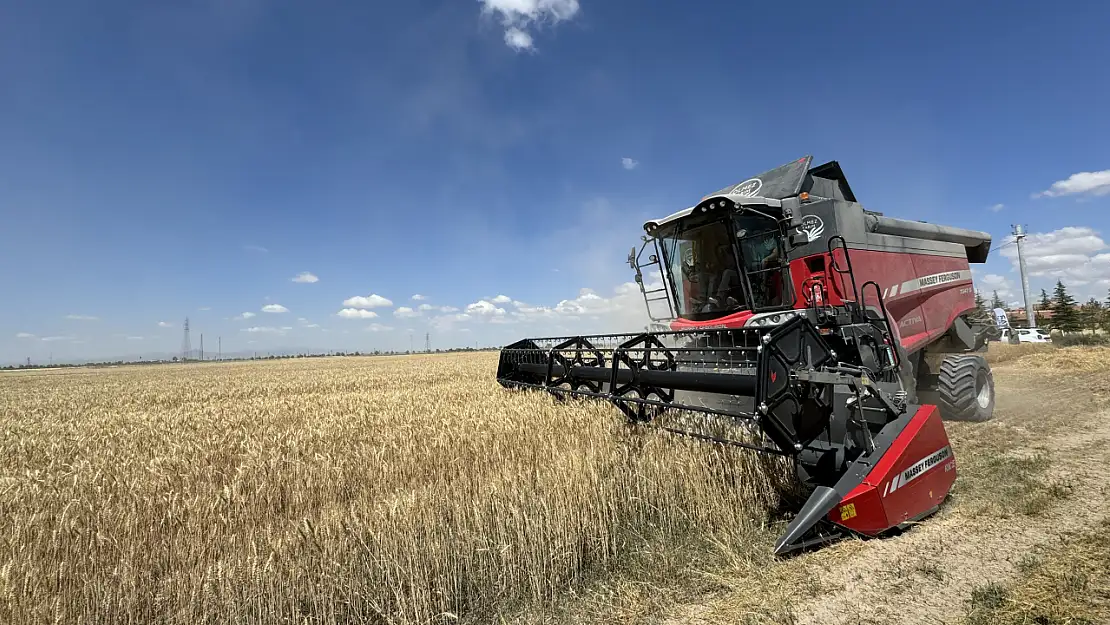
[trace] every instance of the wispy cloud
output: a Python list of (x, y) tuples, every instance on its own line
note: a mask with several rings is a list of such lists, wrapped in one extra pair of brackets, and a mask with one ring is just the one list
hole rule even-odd
[(1057, 197), (1071, 195), (1085, 195), (1102, 196), (1110, 194), (1110, 169), (1093, 172), (1081, 172), (1073, 174), (1066, 179), (1058, 181), (1052, 184), (1049, 189), (1033, 195), (1034, 198), (1043, 197)]
[(30, 339), (35, 338), (35, 335), (31, 333), (24, 332), (20, 332), (15, 335), (15, 337), (21, 339)]
[(989, 210), (996, 213), (999, 212), (1005, 208), (1004, 204), (1000, 203), (997, 203), (988, 208), (990, 209)]
[(639, 165), (639, 161), (628, 157), (621, 158), (622, 167), (626, 170), (633, 170)]
[(201, 307), (197, 310), (202, 311), (210, 311), (212, 307), (206, 306), (205, 307)]
[(512, 49), (522, 51), (534, 49), (534, 40), (529, 30), (544, 22), (558, 23), (569, 20), (577, 14), (580, 8), (578, 0), (480, 0), (482, 4), (482, 15), (498, 15), (505, 30), (504, 41)]
[(69, 314), (64, 318), (71, 320), (94, 321), (98, 320), (98, 317), (94, 316), (77, 314)]
[(252, 312), (244, 312), (239, 315), (233, 318), (233, 320), (244, 320), (252, 318), (256, 316), (256, 313)]
[(243, 249), (247, 251), (261, 253), (267, 253), (270, 251), (266, 248), (258, 245), (244, 245)]
[(262, 327), (250, 327), (241, 329), (242, 332), (253, 333), (259, 333), (283, 335), (293, 328), (289, 327), (273, 327), (266, 326)]
[(315, 283), (319, 281), (319, 278), (315, 275), (309, 272), (301, 272), (292, 278), (292, 282), (297, 283)]
[(173, 327), (173, 324), (169, 322), (164, 321), (160, 321), (157, 325), (160, 327), (164, 328), (168, 328)]
[(70, 336), (48, 336), (46, 337), (42, 337), (42, 341), (52, 342), (55, 341), (62, 341), (71, 340), (74, 338)]
[(427, 299), (427, 296), (419, 294), (414, 294), (411, 298), (412, 300), (417, 301), (423, 301)]

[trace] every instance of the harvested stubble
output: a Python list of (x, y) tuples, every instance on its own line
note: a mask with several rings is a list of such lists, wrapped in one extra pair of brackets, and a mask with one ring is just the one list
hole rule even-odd
[(658, 435), (630, 433), (613, 408), (590, 401), (559, 405), (546, 395), (508, 393), (492, 382), (496, 356), (488, 354), (391, 358), (352, 358), (68, 371), (0, 376), (0, 507), (0, 623), (390, 622), (415, 623), (499, 612), (512, 605), (544, 605), (558, 592), (639, 546), (645, 537), (674, 538), (763, 523), (770, 500), (768, 467), (746, 453)]

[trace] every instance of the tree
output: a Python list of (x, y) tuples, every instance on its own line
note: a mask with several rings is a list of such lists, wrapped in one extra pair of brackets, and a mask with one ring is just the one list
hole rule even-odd
[(1052, 307), (1053, 315), (1053, 325), (1062, 331), (1067, 332), (1076, 331), (1080, 329), (1080, 320), (1078, 312), (1075, 309), (1076, 302), (1067, 291), (1065, 285), (1058, 279), (1057, 284), (1054, 290), (1054, 297), (1055, 301)]
[(970, 321), (979, 322), (985, 322), (991, 318), (991, 314), (986, 301), (979, 290), (975, 290), (975, 310), (969, 314)]
[(1041, 292), (1041, 299), (1040, 306), (1042, 310), (1046, 310), (1052, 308), (1053, 304), (1052, 300), (1048, 296), (1045, 290), (1042, 287)]
[(999, 296), (997, 290), (994, 290), (991, 305), (991, 309), (1001, 309), (1006, 310), (1006, 305)]
[(1086, 329), (1095, 329), (1099, 327), (1103, 320), (1103, 308), (1101, 303), (1096, 298), (1092, 297), (1080, 308), (1080, 325)]

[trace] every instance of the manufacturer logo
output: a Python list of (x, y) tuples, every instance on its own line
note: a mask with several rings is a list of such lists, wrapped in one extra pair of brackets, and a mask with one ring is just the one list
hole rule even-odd
[(807, 235), (808, 242), (813, 242), (820, 238), (823, 233), (824, 227), (823, 221), (819, 216), (813, 215), (808, 215), (803, 218), (799, 227), (799, 232)]
[(923, 288), (929, 286), (937, 285), (960, 280), (961, 278), (961, 272), (957, 271), (926, 276), (919, 279), (919, 286)]
[(735, 195), (739, 195), (743, 197), (753, 197), (762, 189), (762, 180), (758, 178), (753, 178), (737, 184), (731, 191), (730, 194)]
[[(910, 482), (920, 477), (933, 468), (951, 457), (951, 450), (948, 445), (924, 458), (895, 476), (887, 485), (883, 494), (884, 497), (905, 486)], [(949, 471), (946, 465), (945, 470)]]

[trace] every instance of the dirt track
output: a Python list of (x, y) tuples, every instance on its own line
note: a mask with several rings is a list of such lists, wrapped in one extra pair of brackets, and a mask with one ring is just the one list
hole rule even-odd
[(959, 478), (950, 500), (939, 514), (899, 536), (880, 540), (850, 541), (774, 565), (775, 570), (755, 581), (754, 588), (737, 582), (738, 591), (674, 610), (667, 622), (688, 625), (707, 623), (792, 623), (814, 625), (877, 623), (958, 623), (965, 614), (972, 590), (987, 583), (1012, 581), (1021, 561), (1034, 550), (1051, 550), (1060, 539), (1096, 526), (1110, 515), (1110, 373), (1100, 371), (1044, 373), (1025, 359), (995, 365), (997, 404), (995, 420), (985, 424), (947, 423), (957, 455)]

